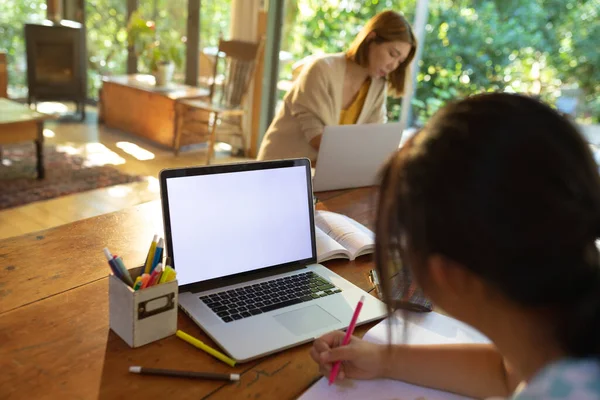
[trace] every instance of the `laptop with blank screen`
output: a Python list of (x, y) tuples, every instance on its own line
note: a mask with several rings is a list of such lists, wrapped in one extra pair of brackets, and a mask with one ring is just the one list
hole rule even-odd
[(403, 131), (401, 123), (387, 123), (385, 124), (373, 124), (326, 126), (322, 137), (313, 179), (313, 188), (315, 192), (377, 185), (378, 181), (378, 173), (385, 162), (399, 147)]
[[(316, 262), (314, 213), (309, 159), (294, 159), (185, 168), (167, 169), (160, 172), (161, 198), (167, 251), (177, 272), (180, 307), (217, 343), (232, 357), (243, 362), (310, 341), (328, 331), (347, 327), (359, 298), (367, 293)], [(358, 323), (364, 323), (384, 317), (387, 313), (384, 304), (372, 296), (367, 296)]]

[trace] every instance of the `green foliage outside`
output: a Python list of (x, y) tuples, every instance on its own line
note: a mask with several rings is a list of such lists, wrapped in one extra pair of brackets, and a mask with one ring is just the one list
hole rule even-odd
[[(127, 17), (126, 0), (85, 0), (88, 55), (88, 96), (93, 99), (97, 99), (102, 75), (126, 74), (128, 41), (127, 34)], [(16, 98), (26, 97), (26, 69), (23, 24), (27, 21), (39, 22), (45, 18), (45, 0), (0, 0), (0, 51), (8, 51), (9, 84), (10, 96)], [(141, 17), (155, 21), (158, 29), (167, 33), (171, 37), (184, 38), (186, 34), (187, 14), (187, 0), (139, 0), (139, 9)], [(217, 46), (219, 32), (229, 33), (230, 7), (231, 0), (201, 1), (201, 15), (200, 38), (202, 47)], [(150, 66), (140, 59), (138, 66), (140, 72), (149, 72)], [(183, 80), (183, 71), (181, 67), (176, 70), (175, 79)]]
[(42, 21), (45, 16), (45, 0), (0, 0), (0, 51), (7, 52), (9, 80), (9, 96), (14, 97), (27, 97), (27, 86), (26, 70), (25, 47), (24, 24), (30, 22), (36, 23)]
[[(450, 99), (484, 91), (501, 90), (536, 94), (553, 105), (561, 93), (561, 87), (579, 87), (583, 105), (580, 109), (579, 119), (586, 122), (600, 122), (600, 22), (600, 0), (430, 0), (428, 22), (413, 107), (414, 115), (419, 122), (423, 122)], [(282, 49), (291, 52), (295, 61), (312, 54), (344, 51), (367, 19), (378, 12), (389, 8), (404, 12), (410, 22), (414, 20), (416, 0), (286, 0), (286, 16)], [(85, 0), (88, 55), (88, 93), (90, 98), (96, 98), (102, 75), (126, 73), (128, 39), (127, 37), (126, 0)], [(45, 0), (0, 0), (0, 50), (8, 51), (9, 73), (9, 88), (11, 97), (24, 97), (26, 93), (26, 70), (23, 25), (26, 21), (40, 22), (45, 16)], [(157, 28), (179, 39), (186, 36), (187, 0), (139, 0), (139, 10), (142, 18), (156, 21)], [(228, 34), (231, 0), (202, 1), (200, 37), (202, 47), (217, 46), (219, 33)], [(398, 118), (400, 110), (400, 100), (389, 100), (390, 119)], [(282, 68), (281, 77), (289, 80), (291, 68), (291, 62)], [(143, 59), (138, 62), (139, 72), (149, 72), (149, 64)], [(183, 80), (183, 72), (181, 68), (175, 74), (176, 79)]]
[(127, 15), (126, 1), (120, 0), (85, 0), (85, 6), (88, 59), (88, 97), (98, 99), (98, 90), (101, 86), (101, 79), (103, 75), (118, 75), (126, 73), (127, 59), (127, 35), (126, 31)]
[[(498, 90), (534, 94), (553, 105), (560, 94), (560, 87), (577, 85), (582, 93), (582, 107), (578, 116), (584, 122), (600, 122), (600, 53), (597, 48), (600, 41), (600, 0), (431, 0), (422, 59), (419, 65), (416, 94), (413, 104), (414, 115), (421, 124), (448, 100), (480, 92)], [(410, 21), (414, 21), (416, 0), (329, 0), (287, 0), (286, 22), (288, 26), (282, 45), (298, 59), (316, 53), (331, 53), (345, 50), (365, 22), (376, 13), (386, 9), (393, 9), (403, 12)], [(400, 100), (389, 99), (389, 118), (397, 119), (400, 111)], [(290, 67), (282, 71), (282, 78), (289, 79)]]
[(156, 25), (155, 21), (143, 18), (139, 10), (135, 10), (130, 17), (127, 24), (128, 46), (133, 49), (138, 61), (144, 63), (150, 71), (156, 71), (160, 64), (174, 63), (176, 68), (181, 69), (185, 53), (184, 43), (180, 34), (175, 31), (162, 29)]
[[(127, 34), (126, 0), (86, 0), (86, 22), (88, 29), (88, 52), (90, 60), (96, 60), (95, 68), (90, 68), (88, 75), (92, 81), (88, 86), (90, 98), (97, 98), (97, 93), (101, 84), (100, 80), (102, 75), (119, 74), (126, 73), (128, 39)], [(157, 31), (164, 33), (161, 37), (172, 43), (179, 39), (185, 39), (187, 32), (187, 0), (139, 0), (139, 15), (142, 19), (155, 21)], [(227, 33), (229, 29), (230, 9), (231, 0), (201, 1), (201, 12), (200, 35), (201, 47), (214, 46), (218, 43), (218, 35), (220, 31)], [(171, 56), (179, 59), (173, 79), (183, 82), (184, 76), (182, 55), (170, 45), (170, 51), (177, 53)], [(138, 61), (138, 72), (148, 74), (151, 70), (151, 61), (142, 57)], [(107, 13), (116, 22), (110, 26), (105, 25)], [(108, 54), (110, 59), (106, 61)]]

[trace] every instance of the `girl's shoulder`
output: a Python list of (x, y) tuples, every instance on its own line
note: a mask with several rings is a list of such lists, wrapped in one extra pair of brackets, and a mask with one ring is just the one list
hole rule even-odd
[(600, 359), (565, 359), (551, 364), (538, 373), (530, 383), (519, 393), (514, 395), (513, 400), (536, 400), (540, 399), (555, 400), (600, 400)]

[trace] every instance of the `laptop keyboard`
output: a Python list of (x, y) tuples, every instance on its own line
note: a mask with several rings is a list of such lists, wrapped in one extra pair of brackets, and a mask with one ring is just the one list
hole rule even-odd
[(343, 291), (314, 272), (308, 272), (290, 276), (217, 293), (199, 297), (202, 301), (226, 323), (308, 301), (334, 294)]

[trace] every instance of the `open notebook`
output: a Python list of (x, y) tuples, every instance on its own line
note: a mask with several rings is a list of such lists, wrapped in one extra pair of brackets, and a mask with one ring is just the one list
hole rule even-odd
[[(425, 314), (421, 313), (406, 313), (410, 316), (406, 321), (402, 318), (402, 314), (398, 313), (391, 319), (386, 319), (367, 332), (363, 338), (367, 341), (384, 344), (388, 344), (388, 325), (392, 323), (392, 343), (425, 344), (466, 343), (489, 343), (488, 339), (476, 330), (458, 321), (435, 312)], [(465, 400), (470, 398), (450, 393), (392, 380), (351, 380), (347, 379), (331, 386), (328, 385), (327, 378), (321, 378), (320, 380), (300, 396), (299, 400), (337, 399), (408, 400)], [(408, 324), (405, 336), (404, 329), (404, 323)]]
[(318, 210), (315, 214), (317, 257), (317, 261), (321, 262), (332, 259), (341, 258), (352, 260), (359, 256), (373, 252), (375, 244), (374, 239), (374, 233), (361, 224), (346, 216), (328, 211)]

